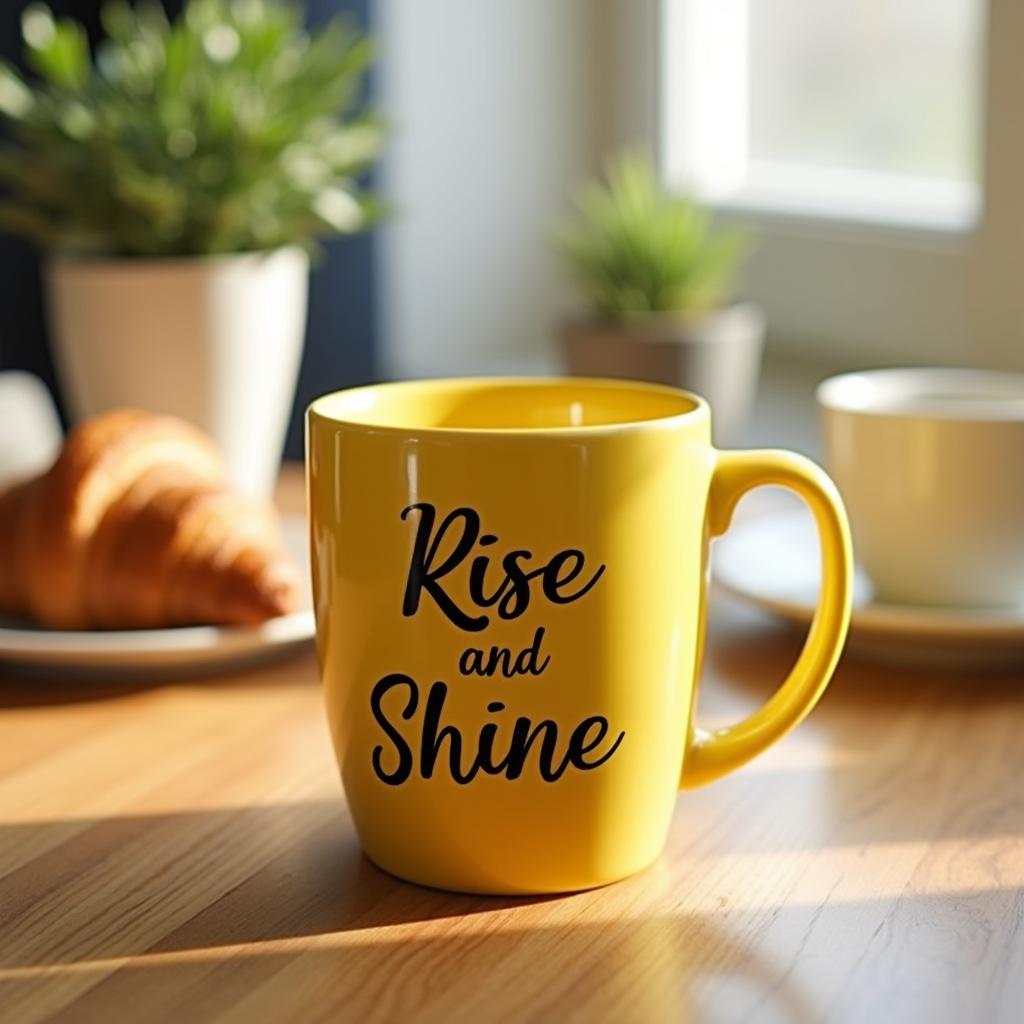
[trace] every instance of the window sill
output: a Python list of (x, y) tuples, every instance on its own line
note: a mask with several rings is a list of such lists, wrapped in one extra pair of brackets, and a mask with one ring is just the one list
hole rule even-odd
[(842, 168), (760, 161), (751, 163), (745, 175), (732, 191), (707, 194), (710, 202), (718, 208), (760, 220), (791, 221), (847, 233), (851, 231), (892, 234), (961, 239), (972, 231), (980, 218), (981, 198), (977, 187), (966, 182)]
[(805, 237), (851, 240), (858, 239), (875, 242), (913, 243), (933, 249), (960, 251), (978, 224), (975, 214), (945, 214), (875, 209), (854, 211), (837, 203), (819, 202), (772, 197), (752, 191), (709, 202), (711, 209), (728, 219), (747, 222), (768, 233), (796, 234)]

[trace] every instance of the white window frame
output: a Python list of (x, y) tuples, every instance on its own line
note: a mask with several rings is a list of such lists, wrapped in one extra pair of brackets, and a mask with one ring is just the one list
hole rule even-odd
[[(1017, 0), (988, 0), (983, 82), (981, 203), (977, 215), (944, 220), (921, 210), (854, 219), (826, 206), (802, 209), (754, 195), (741, 202), (715, 204), (721, 219), (751, 225), (760, 241), (746, 272), (743, 293), (763, 306), (768, 316), (770, 351), (800, 356), (829, 367), (909, 364), (971, 364), (1024, 370), (1024, 142), (1016, 99), (1024, 93), (1024, 64), (1019, 57), (1019, 41), (1024, 39), (1024, 5)], [(600, 0), (604, 65), (617, 84), (618, 107), (610, 111), (602, 142), (607, 150), (623, 144), (646, 144), (664, 166), (662, 122), (666, 79), (665, 33), (673, 6), (686, 0)]]

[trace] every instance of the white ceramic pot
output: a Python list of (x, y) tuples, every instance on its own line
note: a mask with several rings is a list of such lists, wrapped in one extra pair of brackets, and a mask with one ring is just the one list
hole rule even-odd
[(697, 393), (711, 405), (714, 442), (721, 448), (741, 443), (753, 407), (760, 371), (765, 329), (763, 314), (756, 306), (744, 302), (694, 319), (664, 314), (638, 316), (622, 321), (579, 321), (566, 324), (563, 329), (563, 348), (569, 372), (576, 375), (636, 379), (671, 385)]
[(308, 288), (308, 256), (297, 247), (262, 253), (206, 257), (99, 261), (57, 257), (49, 263), (45, 273), (50, 327), (58, 373), (71, 417), (80, 419), (114, 407), (137, 407), (183, 417), (206, 431), (222, 449), (231, 480), (252, 494), (269, 495), (276, 478), (295, 389), (305, 329)]

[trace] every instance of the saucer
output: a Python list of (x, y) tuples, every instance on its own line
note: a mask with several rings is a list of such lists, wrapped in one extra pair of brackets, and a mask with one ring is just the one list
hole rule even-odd
[[(877, 600), (867, 575), (858, 567), (855, 574), (853, 611), (846, 651), (863, 660), (903, 667), (947, 671), (970, 671), (1024, 667), (1024, 608), (968, 609), (887, 604)], [(711, 548), (712, 578), (720, 588), (792, 623), (806, 627), (814, 614), (820, 582), (819, 550), (814, 520), (805, 508), (796, 508), (736, 522)]]

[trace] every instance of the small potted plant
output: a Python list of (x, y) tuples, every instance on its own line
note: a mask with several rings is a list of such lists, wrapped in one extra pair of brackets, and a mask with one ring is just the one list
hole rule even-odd
[(315, 238), (358, 231), (373, 213), (373, 202), (354, 181), (380, 151), (380, 124), (358, 104), (362, 79), (370, 58), (370, 42), (339, 20), (307, 35), (297, 6), (284, 0), (191, 0), (180, 19), (169, 23), (160, 5), (111, 0), (102, 12), (106, 36), (92, 56), (83, 27), (34, 4), (23, 13), (22, 29), (30, 81), (8, 65), (0, 66), (0, 112), (9, 136), (0, 153), (0, 177), (6, 194), (0, 207), (0, 226), (31, 238), (47, 255), (44, 272), (55, 361), (69, 410), (76, 419), (122, 404), (180, 415), (202, 426), (222, 448), (232, 477), (249, 490), (267, 492), (275, 477), (295, 388), (305, 326), (309, 257)]
[(715, 438), (719, 444), (736, 443), (745, 427), (754, 399), (763, 348), (764, 324), (760, 311), (750, 304), (733, 302), (737, 272), (748, 251), (748, 237), (739, 231), (715, 230), (709, 214), (690, 197), (664, 192), (648, 160), (630, 152), (610, 162), (604, 182), (590, 181), (577, 195), (577, 217), (557, 230), (556, 243), (591, 307), (589, 314), (565, 324), (563, 331), (564, 354), (571, 374), (650, 380), (685, 388), (706, 397), (712, 409)]

